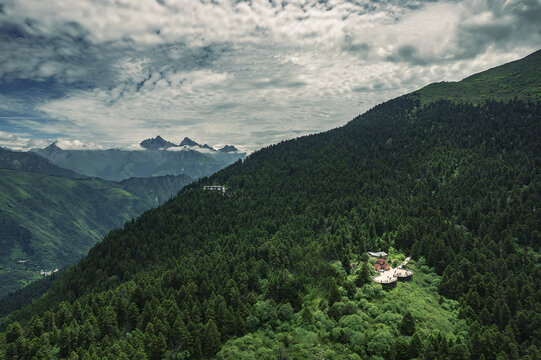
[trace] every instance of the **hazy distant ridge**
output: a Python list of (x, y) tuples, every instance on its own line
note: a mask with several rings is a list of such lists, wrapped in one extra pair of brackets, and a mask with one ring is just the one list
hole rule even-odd
[[(184, 174), (194, 179), (210, 175), (223, 168), (246, 156), (246, 153), (240, 152), (233, 146), (227, 145), (218, 152), (206, 144), (202, 146), (186, 137), (183, 141), (186, 147), (182, 149), (159, 136), (153, 139), (145, 139), (140, 145), (148, 150), (140, 151), (134, 151), (118, 149), (96, 150), (64, 150), (54, 144), (42, 149), (34, 149), (33, 151), (59, 166), (87, 176), (96, 177), (108, 180), (119, 181), (133, 177), (148, 177)], [(166, 150), (175, 147), (177, 151), (170, 151)]]

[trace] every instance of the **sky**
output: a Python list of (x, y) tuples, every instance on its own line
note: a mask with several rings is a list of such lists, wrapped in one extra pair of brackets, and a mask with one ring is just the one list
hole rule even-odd
[(377, 104), (437, 81), (456, 81), (475, 73), (525, 56), (539, 49), (541, 42), (541, 0), (390, 1), (344, 0), (238, 1), (232, 0), (1, 0), (0, 5), (0, 146), (23, 150), (45, 146), (58, 139), (61, 148), (82, 149), (121, 147), (135, 149), (141, 140), (159, 135), (178, 144), (185, 136), (213, 146), (233, 144), (248, 152), (283, 140), (338, 127)]

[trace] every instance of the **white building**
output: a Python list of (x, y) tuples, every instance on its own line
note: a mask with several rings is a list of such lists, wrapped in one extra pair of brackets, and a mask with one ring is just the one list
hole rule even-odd
[(210, 191), (217, 191), (223, 193), (221, 194), (225, 194), (226, 190), (226, 187), (222, 185), (213, 185), (211, 186), (203, 186), (203, 190)]

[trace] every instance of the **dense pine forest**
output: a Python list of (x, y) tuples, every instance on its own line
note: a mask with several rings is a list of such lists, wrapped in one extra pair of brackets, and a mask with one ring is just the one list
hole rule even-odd
[[(64, 272), (43, 297), (5, 317), (0, 342), (0, 358), (13, 359), (218, 359), (537, 359), (541, 358), (541, 270), (539, 258), (541, 239), (541, 102), (488, 100), (478, 105), (440, 100), (424, 103), (417, 93), (382, 103), (338, 129), (283, 142), (263, 149), (221, 171), (184, 188), (176, 198), (109, 233), (81, 262)], [(371, 281), (366, 250), (387, 251), (397, 262), (411, 254), (414, 280), (387, 291)], [(226, 195), (202, 190), (202, 186), (227, 185)], [(361, 265), (351, 270), (351, 262)]]

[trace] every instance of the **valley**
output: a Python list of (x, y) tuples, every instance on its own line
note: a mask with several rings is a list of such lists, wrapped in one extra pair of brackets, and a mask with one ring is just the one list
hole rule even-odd
[(163, 203), (175, 194), (193, 179), (186, 176), (169, 176), (146, 179), (130, 179), (120, 183), (110, 182), (95, 178), (90, 179), (75, 179), (16, 170), (0, 169), (0, 231), (2, 235), (0, 245), (0, 296), (26, 285), (31, 281), (41, 278), (40, 271), (48, 271), (72, 264), (85, 255), (89, 248), (102, 239), (107, 232), (122, 225), (147, 210)]

